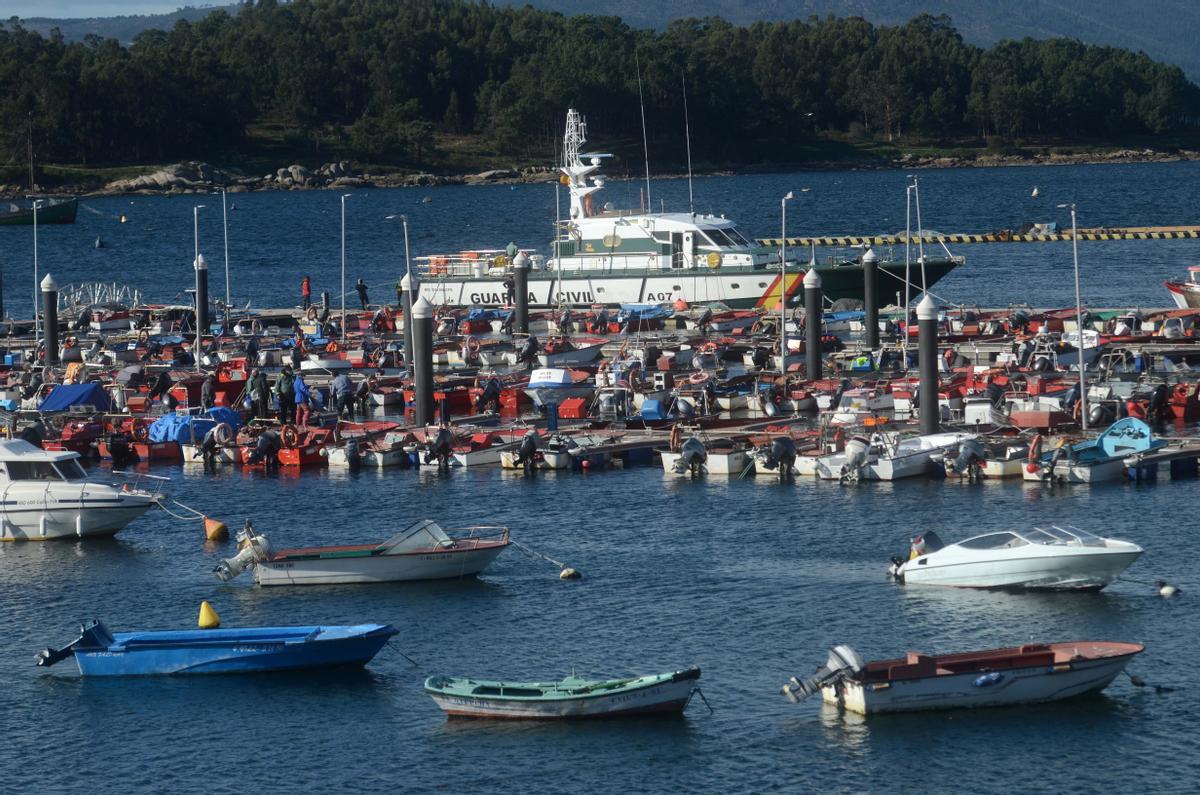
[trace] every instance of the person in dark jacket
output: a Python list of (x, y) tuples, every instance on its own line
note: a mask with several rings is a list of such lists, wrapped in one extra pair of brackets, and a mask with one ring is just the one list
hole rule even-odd
[(331, 382), (331, 389), (334, 399), (334, 407), (339, 418), (347, 414), (353, 415), (354, 387), (348, 375), (344, 372), (339, 372)]
[(247, 360), (247, 364), (253, 367), (258, 363), (259, 349), (259, 344), (256, 335), (250, 335), (245, 348), (245, 353)]
[(208, 374), (202, 383), (200, 397), (202, 411), (207, 411), (215, 406), (215, 389), (216, 379), (213, 374)]
[(355, 286), (361, 305), (362, 310), (366, 310), (368, 307), (368, 299), (367, 286), (362, 278), (359, 278)]
[(283, 424), (289, 424), (293, 422), (295, 417), (294, 378), (293, 371), (290, 365), (285, 365), (275, 381), (274, 391), (279, 403), (279, 421)]
[(294, 381), (293, 392), (296, 409), (296, 419), (295, 424), (302, 429), (308, 424), (313, 400), (312, 392), (304, 379), (303, 373), (296, 373)]
[(255, 448), (251, 452), (247, 460), (248, 464), (264, 463), (267, 470), (275, 470), (278, 466), (278, 460), (277, 455), (282, 447), (281, 434), (275, 430), (266, 430), (256, 439)]
[(261, 369), (255, 368), (252, 374), (249, 386), (251, 398), (254, 404), (254, 417), (261, 419), (267, 419), (270, 415), (270, 390), (266, 375)]

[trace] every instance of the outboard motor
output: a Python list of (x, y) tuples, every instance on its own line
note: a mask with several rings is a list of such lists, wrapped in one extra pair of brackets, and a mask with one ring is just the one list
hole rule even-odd
[(531, 335), (526, 339), (518, 355), (518, 363), (528, 363), (532, 364), (536, 359), (541, 347), (539, 342), (535, 336)]
[(76, 650), (85, 651), (98, 651), (106, 649), (112, 645), (115, 641), (114, 637), (104, 624), (96, 619), (81, 625), (80, 630), (80, 637), (71, 643), (59, 649), (44, 649), (36, 655), (36, 665), (40, 667), (53, 665), (68, 657), (73, 656)]
[(754, 349), (751, 356), (752, 362), (755, 367), (760, 369), (766, 366), (769, 361), (771, 354), (769, 350), (760, 346)]
[(1166, 384), (1158, 384), (1151, 393), (1147, 410), (1147, 419), (1154, 423), (1162, 423), (1171, 418), (1171, 413), (1168, 398), (1168, 389)]
[(860, 469), (867, 463), (870, 446), (870, 440), (861, 436), (855, 436), (847, 440), (844, 450), (845, 462), (841, 469), (840, 477), (842, 481), (858, 479)]
[(830, 650), (826, 664), (815, 671), (813, 675), (803, 680), (793, 676), (781, 689), (781, 693), (792, 703), (797, 703), (821, 691), (823, 687), (834, 684), (852, 676), (863, 670), (865, 663), (855, 650), (847, 645), (837, 645)]
[(523, 437), (514, 459), (515, 463), (522, 466), (526, 472), (533, 471), (536, 461), (541, 439), (540, 435), (536, 429), (530, 429)]
[(239, 533), (237, 537), (239, 552), (233, 557), (221, 560), (211, 571), (220, 581), (228, 581), (236, 577), (246, 570), (269, 560), (271, 555), (271, 546), (266, 538), (254, 532), (251, 522), (247, 520), (245, 527)]
[(711, 326), (713, 315), (712, 309), (707, 306), (697, 321), (697, 327), (703, 334), (707, 334)]
[(1105, 405), (1098, 403), (1092, 403), (1088, 409), (1088, 421), (1091, 427), (1096, 427), (1109, 424), (1113, 419)]
[(436, 333), (439, 336), (450, 336), (454, 334), (456, 330), (456, 324), (455, 319), (451, 316), (443, 316), (438, 322)]
[(680, 449), (680, 457), (674, 465), (675, 471), (680, 474), (689, 473), (694, 477), (705, 472), (706, 468), (707, 451), (703, 442), (697, 436), (692, 436), (684, 442)]
[(475, 407), (477, 412), (482, 413), (490, 404), (494, 403), (498, 406), (501, 395), (501, 389), (499, 381), (495, 378), (489, 378), (485, 384), (480, 395), (476, 398)]
[(976, 439), (968, 439), (960, 444), (957, 456), (952, 460), (944, 459), (947, 474), (966, 475), (969, 481), (976, 481), (981, 477), (983, 464), (986, 459), (986, 452), (981, 442)]
[(429, 464), (437, 460), (440, 468), (447, 468), (451, 457), (453, 437), (448, 428), (440, 428), (432, 444), (429, 447), (424, 458), (424, 463)]
[(794, 473), (793, 468), (796, 456), (796, 448), (794, 440), (789, 436), (780, 436), (773, 439), (764, 465), (768, 469), (779, 467), (781, 480), (790, 480)]

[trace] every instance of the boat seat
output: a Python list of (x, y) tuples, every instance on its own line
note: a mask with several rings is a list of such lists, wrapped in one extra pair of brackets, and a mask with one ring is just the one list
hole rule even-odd
[(888, 670), (888, 680), (895, 680), (927, 677), (937, 675), (937, 666), (935, 661), (932, 657), (909, 651), (905, 663), (890, 666)]

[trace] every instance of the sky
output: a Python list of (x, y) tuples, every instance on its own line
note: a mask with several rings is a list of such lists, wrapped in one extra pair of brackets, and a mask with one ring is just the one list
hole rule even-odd
[(191, 5), (199, 7), (218, 3), (201, 0), (165, 2), (158, 0), (0, 0), (0, 20), (6, 20), (12, 16), (27, 17), (78, 18), (173, 12), (182, 6)]

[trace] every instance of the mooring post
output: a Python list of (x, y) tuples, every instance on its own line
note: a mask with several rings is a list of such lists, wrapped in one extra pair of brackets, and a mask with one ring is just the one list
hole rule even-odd
[(528, 279), (529, 257), (523, 252), (519, 252), (512, 261), (514, 277), (515, 307), (514, 328), (516, 332), (527, 335), (529, 331), (528, 306)]
[(933, 434), (939, 431), (939, 392), (937, 324), (938, 310), (931, 296), (926, 294), (917, 307), (919, 360), (919, 403), (920, 429), (922, 434)]
[[(821, 337), (822, 315), (822, 296), (821, 279), (815, 268), (810, 267), (803, 280), (805, 301), (806, 345), (806, 359), (807, 377), (809, 381), (816, 381), (822, 377)], [(782, 368), (787, 362), (781, 362)]]
[(866, 329), (865, 342), (867, 348), (873, 351), (879, 348), (878, 271), (878, 257), (869, 247), (862, 257), (864, 281), (864, 297), (865, 325)]
[(434, 403), (432, 350), (433, 346), (433, 305), (422, 296), (413, 304), (412, 317), (414, 351), (413, 360), (410, 366), (413, 375), (416, 421), (417, 426), (427, 426), (432, 422)]
[(45, 320), (45, 361), (48, 366), (53, 366), (59, 364), (59, 352), (58, 295), (58, 285), (49, 272), (40, 284), (43, 298), (43, 312)]

